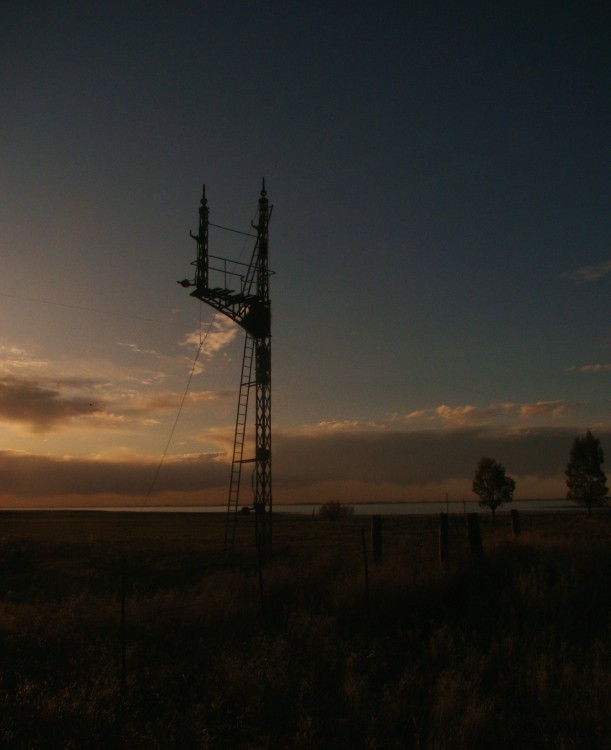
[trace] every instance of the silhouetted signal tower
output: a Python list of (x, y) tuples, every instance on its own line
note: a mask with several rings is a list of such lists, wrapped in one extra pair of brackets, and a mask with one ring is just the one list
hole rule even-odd
[[(271, 366), (271, 304), (269, 292), (268, 243), (268, 227), (273, 207), (269, 205), (263, 179), (258, 205), (257, 221), (251, 224), (256, 231), (254, 248), (249, 264), (210, 255), (208, 251), (208, 226), (220, 226), (209, 223), (209, 212), (204, 186), (199, 213), (199, 234), (190, 236), (198, 243), (194, 282), (187, 279), (180, 282), (184, 287), (195, 287), (192, 296), (208, 304), (235, 322), (245, 330), (245, 337), (227, 509), (226, 544), (233, 545), (239, 504), (242, 465), (254, 463), (253, 485), (256, 544), (261, 552), (270, 550), (272, 537)], [(255, 388), (255, 457), (243, 457), (250, 390)]]

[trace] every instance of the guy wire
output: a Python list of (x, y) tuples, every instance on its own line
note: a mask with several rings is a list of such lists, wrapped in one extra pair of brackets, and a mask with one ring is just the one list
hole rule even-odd
[(176, 416), (168, 437), (166, 444), (144, 499), (138, 511), (142, 512), (146, 506), (154, 489), (162, 467), (165, 460), (186, 400), (194, 373), (197, 362), (203, 347), (210, 333), (218, 313), (214, 314), (208, 326), (204, 336), (201, 335), (201, 304), (200, 307), (200, 342), (195, 356), (192, 365)]

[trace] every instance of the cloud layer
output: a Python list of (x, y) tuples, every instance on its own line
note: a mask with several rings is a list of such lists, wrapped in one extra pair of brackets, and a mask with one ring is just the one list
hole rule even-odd
[(163, 463), (137, 458), (121, 461), (65, 458), (8, 451), (0, 451), (0, 475), (2, 479), (1, 494), (16, 499), (35, 498), (44, 504), (46, 498), (64, 497), (73, 500), (76, 496), (84, 504), (109, 497), (120, 496), (133, 505), (134, 498), (144, 498), (151, 490), (156, 494), (170, 492), (187, 494), (222, 486), (227, 478), (227, 466), (214, 455), (190, 455), (166, 459)]
[(71, 379), (62, 382), (46, 379), (36, 381), (29, 378), (6, 375), (0, 379), (0, 420), (28, 425), (33, 432), (44, 432), (84, 416), (89, 417), (98, 411), (89, 397), (80, 395), (66, 395), (66, 391), (92, 390), (91, 381)]
[(476, 428), (463, 428), (444, 431), (437, 430), (358, 432), (331, 433), (308, 436), (288, 436), (276, 441), (275, 460), (281, 470), (284, 481), (299, 483), (335, 480), (348, 480), (409, 485), (421, 485), (453, 478), (471, 476), (478, 459), (483, 455), (492, 455), (505, 464), (511, 474), (551, 477), (563, 472), (574, 431), (567, 428), (549, 428), (524, 431), (498, 431)]
[[(174, 391), (163, 376), (146, 379), (131, 369), (129, 375), (114, 370), (92, 377), (87, 372), (70, 377), (53, 376), (44, 361), (29, 357), (21, 348), (7, 347), (0, 351), (0, 422), (17, 429), (31, 441), (61, 433), (79, 441), (86, 435), (91, 438), (91, 456), (57, 456), (34, 450), (0, 451), (0, 500), (3, 505), (104, 504), (136, 504), (149, 495), (155, 504), (225, 503), (234, 428), (201, 418), (211, 404), (236, 395), (234, 390), (191, 390), (186, 394)], [(501, 461), (518, 482), (517, 497), (560, 497), (565, 491), (563, 474), (573, 437), (588, 426), (609, 446), (611, 433), (609, 423), (586, 424), (587, 404), (558, 399), (521, 403), (439, 405), (392, 416), (386, 422), (326, 421), (298, 428), (274, 430), (274, 489), (276, 502), (315, 501), (333, 499), (348, 501), (441, 499), (447, 493), (470, 495), (473, 468), (483, 454)], [(167, 457), (161, 466), (159, 458), (139, 454), (142, 437), (180, 410), (186, 401), (196, 415), (184, 445), (199, 445), (201, 453)], [(225, 348), (235, 335), (235, 326), (218, 321), (212, 324), (203, 355), (210, 358)], [(122, 346), (139, 355), (156, 356), (154, 352), (131, 344)], [(586, 372), (607, 371), (609, 365), (589, 365), (574, 369)], [(185, 338), (184, 345), (200, 346), (199, 334)], [(119, 434), (133, 436), (132, 443), (113, 440)], [(249, 495), (249, 477), (245, 471), (246, 503)], [(112, 446), (108, 442), (108, 430), (113, 431)]]
[[(442, 499), (445, 492), (470, 494), (470, 484), (477, 461), (483, 454), (497, 458), (518, 482), (517, 497), (560, 497), (565, 493), (563, 474), (575, 430), (570, 428), (538, 428), (524, 431), (475, 428), (412, 431), (358, 428), (335, 430), (325, 427), (304, 432), (277, 432), (274, 445), (275, 502), (314, 501), (337, 499), (357, 501)], [(150, 494), (152, 503), (225, 503), (229, 467), (227, 453), (173, 456), (162, 464), (148, 459), (103, 460), (62, 458), (3, 450), (0, 454), (1, 497), (4, 505), (65, 503), (82, 505), (115, 503), (134, 505)], [(604, 446), (611, 444), (611, 430), (596, 433)]]
[(216, 401), (233, 394), (232, 390), (218, 391), (191, 391), (185, 395), (169, 391), (154, 391), (143, 394), (139, 388), (134, 389), (97, 381), (91, 378), (67, 378), (29, 377), (8, 374), (0, 376), (0, 422), (7, 422), (19, 426), (26, 431), (42, 434), (70, 429), (94, 429), (130, 427), (139, 424), (152, 424), (162, 414), (177, 411), (183, 402), (195, 403)]

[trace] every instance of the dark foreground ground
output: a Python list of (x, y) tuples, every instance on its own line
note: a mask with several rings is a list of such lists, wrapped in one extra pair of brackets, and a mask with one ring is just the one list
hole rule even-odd
[[(0, 748), (309, 748), (420, 748), (429, 750), (531, 748), (608, 750), (611, 733), (611, 530), (608, 510), (588, 519), (582, 512), (522, 516), (523, 535), (514, 539), (508, 515), (501, 515), (495, 527), (482, 515), (483, 558), (470, 555), (462, 516), (450, 519), (450, 563), (443, 569), (438, 560), (438, 518), (410, 515), (383, 519), (384, 564), (372, 565), (368, 519), (354, 517), (331, 521), (307, 517), (277, 516), (272, 557), (258, 570), (250, 518), (240, 518), (235, 553), (223, 551), (224, 518), (205, 514), (0, 513)], [(368, 576), (363, 553), (362, 527), (367, 531)]]

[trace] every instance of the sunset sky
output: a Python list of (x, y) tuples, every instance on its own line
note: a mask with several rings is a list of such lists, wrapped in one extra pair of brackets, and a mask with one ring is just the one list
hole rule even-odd
[[(225, 503), (244, 333), (192, 298), (176, 281), (192, 275), (201, 184), (206, 183), (212, 222), (248, 231), (264, 176), (271, 204), (270, 248), (273, 348), (273, 461), (275, 502), (458, 499), (470, 496), (474, 468), (482, 454), (497, 458), (517, 481), (516, 498), (565, 496), (564, 471), (573, 437), (590, 427), (611, 457), (611, 210), (611, 55), (608, 8), (601, 2), (308, 2), (33, 2), (4, 4), (0, 14), (0, 253), (0, 506)], [(236, 258), (249, 250), (241, 236), (211, 229), (210, 253)], [(200, 339), (210, 328), (205, 344), (190, 378)]]

